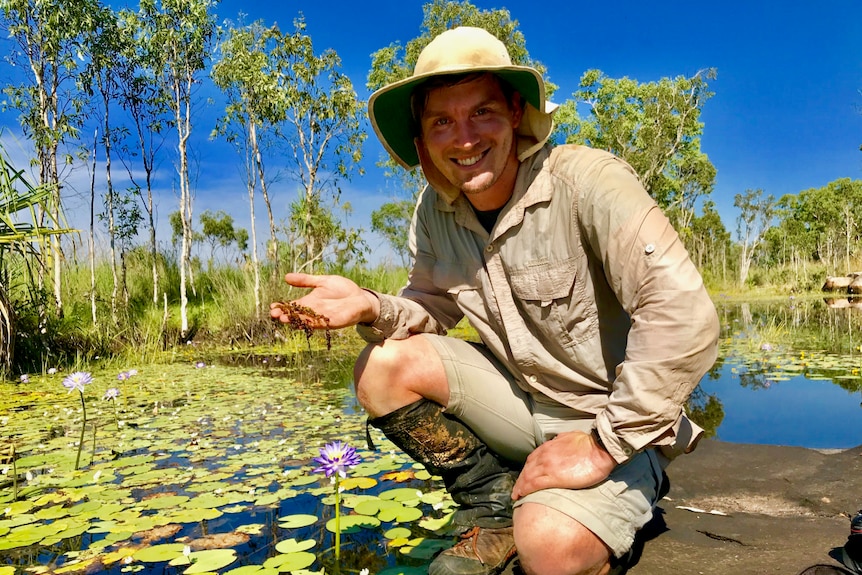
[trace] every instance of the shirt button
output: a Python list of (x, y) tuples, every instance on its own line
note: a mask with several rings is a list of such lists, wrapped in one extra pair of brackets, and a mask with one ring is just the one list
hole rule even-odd
[(485, 247), (486, 251), (489, 252), (489, 253), (494, 251), (494, 246), (491, 244), (490, 244)]
[(625, 455), (631, 455), (633, 451), (632, 447), (626, 446), (623, 448), (623, 453), (624, 451)]
[(644, 249), (645, 254), (648, 254), (646, 255), (652, 254), (655, 250), (656, 249), (654, 244), (647, 244)]
[(528, 380), (532, 383), (536, 383), (538, 378), (537, 377), (536, 375), (530, 375), (528, 378)]

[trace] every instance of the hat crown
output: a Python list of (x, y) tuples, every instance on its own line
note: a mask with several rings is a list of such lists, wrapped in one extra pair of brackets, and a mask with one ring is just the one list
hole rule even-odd
[(510, 55), (502, 42), (484, 29), (472, 27), (458, 27), (442, 33), (433, 39), (420, 53), (415, 66), (413, 76), (417, 76), (435, 73), (455, 72), (473, 69), (505, 67), (512, 65)]

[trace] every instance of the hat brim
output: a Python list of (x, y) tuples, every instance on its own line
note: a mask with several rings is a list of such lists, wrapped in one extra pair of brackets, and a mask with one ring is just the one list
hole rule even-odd
[[(412, 95), (417, 86), (432, 77), (450, 74), (459, 74), (489, 72), (499, 76), (519, 92), (524, 99), (537, 110), (545, 112), (545, 97), (543, 80), (538, 72), (532, 68), (520, 66), (505, 66), (444, 70), (436, 70), (430, 73), (411, 77), (381, 88), (372, 94), (368, 104), (369, 116), (374, 130), (383, 145), (393, 158), (406, 169), (411, 169), (420, 164), (413, 140), (417, 135), (412, 113), (411, 101)], [(532, 134), (535, 138), (543, 143), (550, 134)]]

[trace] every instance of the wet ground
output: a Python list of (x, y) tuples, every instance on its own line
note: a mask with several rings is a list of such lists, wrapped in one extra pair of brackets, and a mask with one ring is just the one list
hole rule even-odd
[(648, 539), (638, 562), (629, 571), (630, 575), (710, 575), (777, 574), (794, 575), (815, 563), (838, 564), (829, 552), (844, 545), (849, 533), (850, 517), (862, 507), (862, 446), (837, 453), (827, 453), (803, 448), (737, 444), (706, 440), (701, 443), (695, 452), (677, 459), (668, 470), (672, 487), (647, 533)]

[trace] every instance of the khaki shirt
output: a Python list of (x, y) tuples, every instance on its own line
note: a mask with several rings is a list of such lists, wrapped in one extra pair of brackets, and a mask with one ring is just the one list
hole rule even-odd
[(428, 186), (420, 197), (409, 234), (413, 263), (407, 284), (396, 297), (380, 293), (380, 316), (371, 326), (359, 326), (359, 333), (371, 342), (425, 332), (443, 334), (466, 315), (484, 343), (516, 377), (522, 389), (547, 395), (592, 419), (609, 453), (620, 463), (646, 447), (657, 446), (669, 457), (693, 448), (702, 431), (685, 417), (682, 406), (717, 356), (718, 318), (700, 275), (672, 226), (627, 163), (608, 153), (581, 146), (545, 147), (521, 163), (513, 195), (502, 211), (490, 235), (484, 230), (463, 193), (450, 203)]

